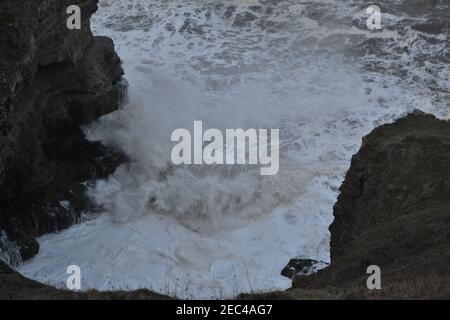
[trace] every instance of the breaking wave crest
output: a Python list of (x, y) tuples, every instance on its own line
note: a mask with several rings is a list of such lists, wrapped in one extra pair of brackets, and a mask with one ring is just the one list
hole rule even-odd
[[(128, 101), (121, 110), (84, 129), (90, 138), (124, 150), (131, 160), (108, 179), (97, 183), (90, 192), (92, 199), (106, 211), (102, 216), (57, 235), (41, 237), (41, 254), (20, 269), (29, 276), (57, 285), (64, 284), (65, 265), (76, 263), (82, 267), (85, 287), (101, 289), (132, 289), (144, 287), (186, 298), (224, 298), (238, 293), (288, 288), (291, 283), (278, 274), (291, 257), (301, 257), (329, 261), (328, 227), (332, 219), (332, 207), (352, 155), (358, 150), (362, 138), (376, 126), (391, 121), (417, 108), (433, 113), (442, 118), (448, 118), (449, 68), (444, 58), (448, 53), (448, 34), (428, 35), (411, 29), (406, 21), (419, 21), (422, 17), (411, 17), (406, 14), (387, 15), (385, 23), (391, 27), (375, 34), (364, 28), (364, 7), (360, 4), (332, 0), (313, 2), (260, 0), (258, 6), (233, 5), (231, 1), (100, 0), (100, 10), (93, 22), (96, 33), (111, 36), (123, 61), (129, 86)], [(256, 168), (249, 166), (174, 166), (170, 164), (170, 133), (177, 128), (191, 128), (195, 120), (202, 120), (208, 128), (280, 128), (280, 173), (275, 176), (261, 176)]]

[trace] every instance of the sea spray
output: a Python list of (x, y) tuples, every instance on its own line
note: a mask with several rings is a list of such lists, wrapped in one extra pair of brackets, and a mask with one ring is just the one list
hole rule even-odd
[[(329, 227), (338, 190), (353, 155), (360, 147), (361, 139), (377, 125), (391, 121), (417, 107), (442, 117), (448, 117), (449, 67), (442, 58), (447, 53), (445, 35), (439, 35), (428, 41), (426, 36), (411, 30), (403, 16), (383, 15), (382, 22), (387, 31), (375, 32), (367, 29), (366, 7), (339, 1), (308, 2), (288, 1), (261, 1), (258, 8), (213, 1), (187, 1), (101, 0), (99, 13), (92, 22), (98, 33), (111, 36), (123, 60), (129, 87), (129, 101), (118, 112), (85, 129), (89, 137), (123, 149), (130, 160), (108, 179), (97, 183), (89, 194), (105, 211), (103, 215), (59, 234), (40, 238), (41, 253), (21, 269), (28, 276), (64, 287), (67, 266), (76, 262), (83, 271), (83, 288), (112, 289), (134, 289), (144, 287), (183, 298), (230, 298), (240, 293), (289, 288), (290, 282), (279, 274), (290, 259), (298, 256), (329, 262)], [(174, 166), (171, 162), (171, 133), (178, 128), (189, 128), (195, 120), (202, 120), (205, 127), (223, 130), (230, 128), (278, 128), (280, 132), (280, 170), (276, 176), (264, 176), (252, 165), (227, 166), (223, 165)]]

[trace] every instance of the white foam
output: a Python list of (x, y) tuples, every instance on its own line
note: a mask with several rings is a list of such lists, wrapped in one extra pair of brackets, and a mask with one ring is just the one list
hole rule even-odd
[[(388, 73), (362, 71), (364, 64), (372, 60), (388, 66), (393, 61), (381, 56), (349, 57), (349, 51), (364, 38), (379, 38), (417, 50), (441, 50), (421, 46), (416, 34), (411, 31), (400, 42), (398, 33), (389, 31), (376, 35), (349, 27), (350, 14), (360, 15), (360, 11), (330, 0), (315, 4), (299, 4), (294, 1), (280, 1), (271, 13), (264, 14), (267, 6), (264, 2), (262, 12), (253, 12), (259, 18), (246, 27), (233, 27), (233, 19), (223, 18), (227, 6), (217, 7), (214, 1), (185, 1), (101, 0), (99, 13), (94, 19), (95, 33), (112, 36), (124, 63), (129, 89), (129, 102), (123, 109), (84, 129), (91, 138), (121, 148), (131, 157), (132, 163), (122, 166), (109, 180), (99, 182), (89, 195), (106, 210), (97, 218), (56, 235), (41, 237), (41, 253), (19, 270), (28, 276), (61, 287), (65, 282), (67, 265), (76, 264), (82, 268), (84, 289), (95, 288), (103, 290), (147, 288), (185, 298), (226, 298), (242, 292), (265, 291), (288, 288), (291, 282), (279, 275), (290, 258), (300, 257), (329, 261), (328, 227), (332, 220), (332, 208), (352, 155), (358, 150), (362, 137), (379, 124), (389, 122), (418, 107), (443, 117), (448, 116), (442, 97), (432, 92), (425, 81), (433, 76), (443, 87), (449, 70), (437, 65), (429, 65), (427, 70), (412, 64), (415, 52), (400, 57), (421, 80), (403, 79)], [(173, 129), (181, 127), (190, 128), (195, 120), (202, 120), (211, 128), (281, 128), (281, 171), (276, 177), (262, 177), (251, 167), (170, 167), (170, 135)], [(306, 14), (315, 6), (331, 19), (314, 20)], [(437, 68), (441, 76), (430, 75), (428, 71)], [(382, 50), (394, 52), (395, 47), (386, 45)], [(239, 6), (235, 14), (246, 10), (246, 6)], [(191, 24), (181, 32), (188, 17)]]

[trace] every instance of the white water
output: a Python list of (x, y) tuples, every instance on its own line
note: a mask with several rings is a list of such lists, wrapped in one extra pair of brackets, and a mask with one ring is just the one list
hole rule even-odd
[[(274, 7), (264, 0), (261, 11), (253, 13), (258, 19), (242, 27), (233, 25), (235, 15), (246, 10), (247, 6), (238, 6), (231, 19), (223, 17), (230, 1), (216, 7), (218, 1), (101, 0), (99, 13), (93, 19), (95, 33), (112, 37), (123, 60), (129, 87), (129, 102), (119, 111), (86, 128), (89, 137), (123, 149), (133, 161), (119, 168), (109, 180), (99, 182), (89, 195), (104, 208), (104, 213), (61, 233), (40, 238), (41, 250), (38, 256), (20, 268), (21, 272), (32, 278), (61, 287), (65, 285), (67, 265), (75, 264), (81, 266), (83, 289), (93, 288), (106, 290), (146, 288), (184, 298), (227, 298), (242, 292), (256, 292), (289, 288), (290, 282), (279, 274), (290, 258), (301, 257), (329, 261), (328, 227), (332, 220), (332, 208), (352, 155), (358, 150), (362, 137), (378, 125), (390, 121), (416, 108), (447, 118), (444, 95), (429, 88), (430, 76), (442, 88), (448, 89), (448, 67), (437, 64), (414, 65), (414, 57), (419, 54), (443, 50), (441, 46), (425, 47), (413, 30), (401, 35), (394, 30), (375, 34), (350, 26), (350, 21), (363, 16), (363, 11), (333, 0), (310, 3), (295, 1), (280, 1)], [(170, 167), (170, 133), (178, 127), (191, 128), (194, 120), (201, 120), (210, 128), (279, 128), (281, 136), (281, 164), (278, 176), (262, 177), (254, 167)], [(353, 52), (361, 42), (370, 37), (386, 39), (388, 43), (379, 49), (390, 56), (359, 56)], [(389, 67), (397, 57), (409, 72), (403, 79), (388, 72), (363, 71), (365, 64), (372, 61)], [(411, 53), (398, 55), (395, 50), (403, 46), (411, 48)], [(319, 19), (311, 19), (311, 13), (316, 11), (324, 15)], [(394, 22), (399, 18), (391, 16), (387, 21)], [(183, 28), (187, 18), (191, 23)]]

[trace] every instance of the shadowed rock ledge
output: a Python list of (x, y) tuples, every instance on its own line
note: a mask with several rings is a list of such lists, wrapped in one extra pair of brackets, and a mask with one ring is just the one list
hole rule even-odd
[[(119, 108), (121, 94), (120, 81), (123, 73), (120, 58), (115, 54), (113, 41), (105, 37), (93, 37), (90, 26), (90, 17), (97, 9), (97, 0), (58, 0), (38, 1), (32, 0), (18, 1), (2, 0), (0, 4), (0, 238), (0, 254), (11, 263), (17, 263), (17, 259), (28, 259), (38, 252), (39, 246), (34, 237), (65, 228), (76, 222), (80, 215), (89, 205), (84, 193), (86, 187), (82, 182), (109, 175), (122, 160), (122, 156), (98, 144), (87, 141), (78, 125), (87, 124)], [(66, 27), (67, 7), (74, 4), (80, 6), (82, 13), (82, 29), (71, 31)], [(15, 253), (12, 243), (18, 246), (19, 254)]]

